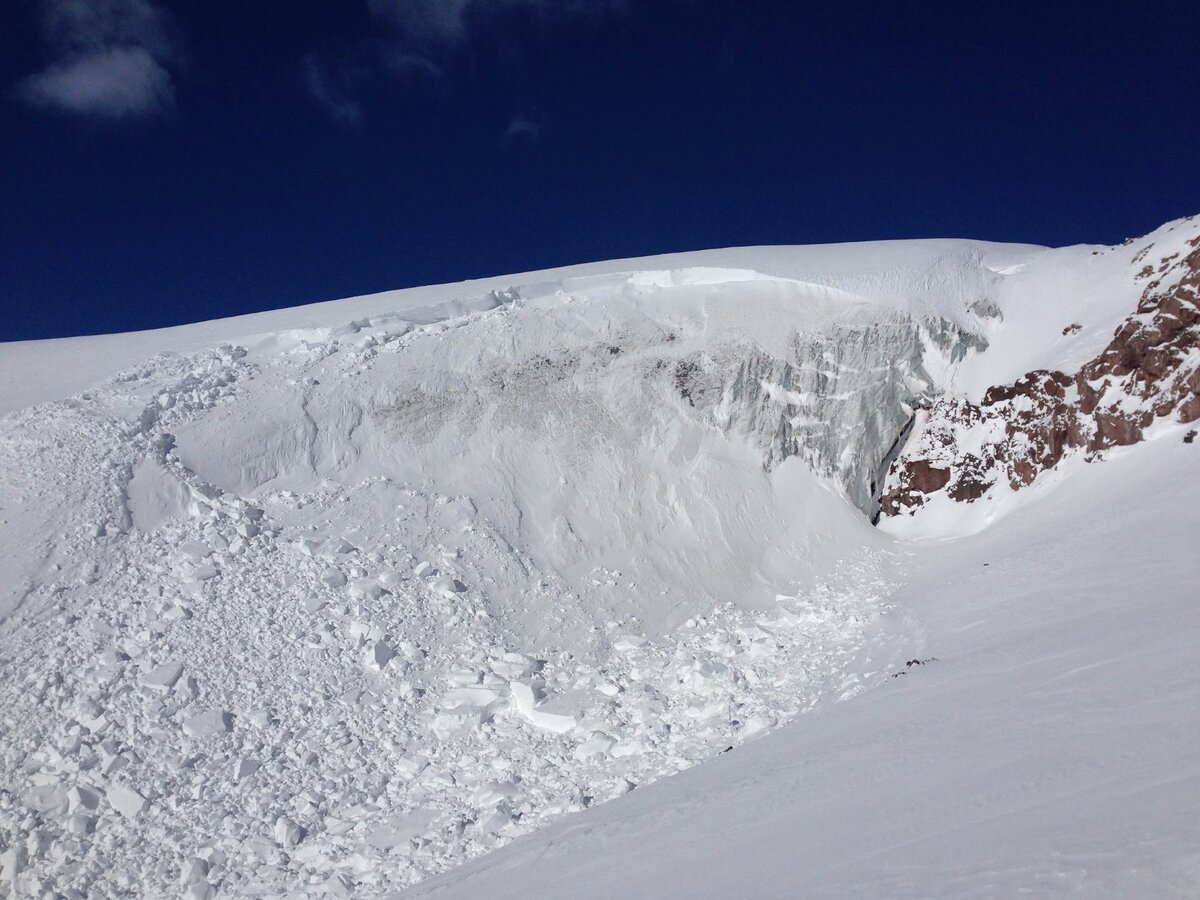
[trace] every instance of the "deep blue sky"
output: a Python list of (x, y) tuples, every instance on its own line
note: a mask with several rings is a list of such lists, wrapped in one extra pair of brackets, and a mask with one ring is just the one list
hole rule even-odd
[(599, 259), (720, 246), (950, 236), (1047, 243), (1114, 242), (1200, 209), (1200, 14), (1195, 3), (1009, 3), (982, 13), (974, 3), (820, 3), (731, 0), (291, 0), (287, 3), (143, 0), (5, 0), (0, 18), (0, 341), (153, 327), (375, 291)]

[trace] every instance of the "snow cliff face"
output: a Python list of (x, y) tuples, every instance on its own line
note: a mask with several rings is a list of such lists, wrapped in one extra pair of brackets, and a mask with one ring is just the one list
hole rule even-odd
[[(832, 477), (855, 506), (874, 519), (878, 506), (878, 481), (883, 460), (901, 435), (916, 408), (931, 401), (943, 389), (938, 377), (970, 352), (986, 348), (986, 339), (941, 318), (921, 320), (898, 313), (859, 325), (841, 324), (824, 334), (795, 334), (786, 357), (772, 357), (748, 348), (731, 377), (727, 372), (718, 384), (719, 398), (707, 413), (724, 428), (749, 434), (769, 469), (794, 456), (804, 461), (813, 471)], [(716, 391), (704, 389), (698, 364), (682, 363), (675, 372), (680, 393), (692, 403), (703, 403)]]

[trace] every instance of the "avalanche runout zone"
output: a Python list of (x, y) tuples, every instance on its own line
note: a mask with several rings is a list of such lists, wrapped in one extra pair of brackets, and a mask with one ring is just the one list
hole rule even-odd
[[(32, 552), (54, 575), (14, 586), (0, 630), (0, 703), (4, 737), (0, 767), (0, 845), (4, 873), (37, 896), (373, 896), (414, 882), (535, 829), (548, 818), (601, 802), (706, 759), (827, 699), (849, 696), (883, 674), (889, 660), (872, 665), (864, 652), (889, 590), (882, 553), (863, 552), (828, 574), (826, 587), (780, 598), (772, 609), (756, 613), (724, 604), (650, 641), (632, 620), (610, 622), (597, 642), (606, 652), (575, 655), (561, 648), (516, 649), (489, 610), (484, 570), (522, 577), (549, 609), (571, 588), (503, 541), (470, 500), (376, 477), (307, 491), (267, 490), (249, 500), (206, 482), (176, 458), (174, 431), (212, 409), (234, 403), (243, 385), (264, 375), (240, 347), (226, 346), (194, 356), (157, 358), (78, 398), (19, 412), (6, 420), (2, 445), (6, 508), (44, 506), (51, 491), (81, 498), (55, 541)], [(349, 510), (382, 503), (391, 508), (393, 526), (368, 535), (346, 527)], [(332, 340), (303, 357), (307, 360), (341, 352)]]

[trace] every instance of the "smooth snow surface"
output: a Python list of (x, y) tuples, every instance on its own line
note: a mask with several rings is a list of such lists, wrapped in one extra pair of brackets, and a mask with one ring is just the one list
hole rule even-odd
[[(955, 541), (920, 541), (871, 526), (887, 456), (921, 404), (946, 391), (970, 394), (1035, 367), (1081, 360), (1137, 303), (1135, 247), (1053, 249), (963, 241), (927, 241), (797, 248), (745, 248), (624, 261), (379, 295), (173, 329), (0, 348), (0, 786), (0, 889), (35, 896), (392, 896), (423, 881), (414, 896), (989, 896), (1033, 892), (1162, 896), (1198, 875), (1197, 699), (1188, 663), (1197, 636), (1196, 473), (1200, 444), (1183, 445), (1176, 425), (1098, 465), (1058, 473), (1026, 498), (972, 506)], [(1191, 232), (1178, 223), (1149, 238), (1165, 246)]]

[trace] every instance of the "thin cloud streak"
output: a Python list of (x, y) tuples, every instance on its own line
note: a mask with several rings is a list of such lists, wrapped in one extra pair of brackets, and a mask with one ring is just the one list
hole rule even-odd
[(370, 12), (379, 20), (389, 23), (414, 44), (427, 47), (460, 43), (467, 40), (473, 23), (511, 11), (521, 9), (546, 17), (594, 17), (603, 15), (626, 6), (626, 0), (367, 0)]
[(311, 53), (302, 62), (302, 81), (309, 95), (318, 106), (336, 122), (345, 125), (356, 126), (362, 121), (362, 111), (360, 105), (350, 95), (343, 84), (337, 82), (347, 80), (340, 77)]
[(536, 141), (540, 137), (543, 130), (542, 124), (523, 115), (517, 115), (509, 124), (504, 134), (503, 139), (506, 143), (518, 140)]

